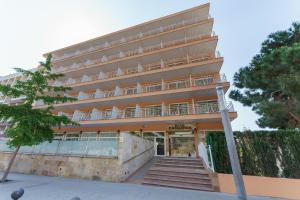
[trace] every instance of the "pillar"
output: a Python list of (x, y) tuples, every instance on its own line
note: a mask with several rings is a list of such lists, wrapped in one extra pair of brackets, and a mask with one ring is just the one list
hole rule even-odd
[(169, 131), (166, 131), (165, 134), (165, 141), (166, 149), (165, 147), (166, 151), (166, 153), (165, 151), (166, 156), (170, 156), (170, 151), (169, 136)]
[(194, 128), (193, 132), (194, 134), (194, 142), (196, 154), (196, 158), (199, 158), (199, 154), (198, 145), (199, 143), (198, 130), (197, 128)]

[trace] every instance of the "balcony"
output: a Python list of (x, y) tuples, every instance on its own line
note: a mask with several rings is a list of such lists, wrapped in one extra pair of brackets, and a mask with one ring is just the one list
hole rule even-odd
[[(167, 105), (163, 103), (159, 105), (154, 105), (142, 107), (138, 104), (134, 107), (130, 107), (122, 109), (117, 108), (119, 107), (114, 106), (110, 109), (102, 110), (104, 111), (94, 108), (88, 112), (85, 112), (78, 110), (75, 111), (71, 117), (71, 113), (69, 115), (72, 120), (85, 123), (89, 121), (108, 120), (120, 119), (145, 118), (152, 118), (155, 122), (159, 117), (186, 116), (190, 116), (210, 114), (219, 114), (219, 106), (217, 100), (201, 101), (194, 102), (194, 99), (192, 103), (175, 103)], [(232, 102), (227, 102), (227, 108), (230, 113), (235, 112)]]
[(125, 58), (137, 56), (139, 55), (157, 51), (162, 49), (166, 49), (168, 48), (186, 44), (194, 42), (212, 38), (214, 35), (204, 35), (200, 36), (188, 37), (182, 39), (166, 42), (159, 42), (161, 43), (155, 45), (149, 46), (143, 48), (141, 47), (137, 49), (125, 52), (121, 52), (117, 54), (109, 56), (102, 56), (101, 58), (93, 60), (88, 60), (84, 62), (80, 63), (73, 63), (72, 65), (68, 66), (62, 66), (58, 68), (54, 68), (52, 72), (60, 72), (58, 73), (64, 72), (81, 69), (89, 68), (90, 66), (94, 66), (102, 64), (107, 64), (110, 62), (123, 59)]
[(135, 41), (143, 39), (163, 33), (176, 30), (181, 28), (202, 22), (206, 21), (207, 19), (204, 20), (199, 18), (191, 18), (193, 19), (185, 20), (169, 25), (165, 26), (161, 26), (158, 28), (144, 32), (140, 32), (139, 34), (131, 36), (125, 37), (121, 37), (120, 39), (109, 42), (104, 42), (104, 43), (93, 46), (87, 47), (84, 49), (78, 50), (71, 52), (65, 53), (61, 56), (56, 56), (54, 53), (53, 60), (55, 62), (61, 61), (63, 60), (80, 56), (84, 54), (87, 54), (107, 49), (115, 47)]
[[(124, 88), (117, 86), (112, 90), (102, 90), (99, 88), (93, 93), (89, 93), (82, 91), (75, 95), (64, 94), (69, 97), (73, 97), (79, 100), (71, 103), (66, 103), (56, 104), (55, 107), (65, 107), (71, 106), (71, 107), (75, 105), (80, 107), (86, 104), (98, 102), (99, 100), (106, 101), (105, 98), (110, 100), (106, 100), (111, 102), (114, 100), (113, 98), (119, 99), (125, 103), (125, 98), (119, 98), (123, 96), (130, 98), (135, 98), (139, 95), (147, 99), (147, 96), (142, 94), (148, 94), (160, 92), (165, 91), (170, 91), (170, 93), (177, 93), (178, 90), (183, 89), (188, 89), (188, 88), (192, 89), (198, 87), (205, 87), (204, 90), (210, 90), (205, 86), (213, 86), (216, 84), (224, 84), (228, 83), (224, 74), (222, 75), (214, 75), (199, 77), (190, 77), (187, 79), (172, 81), (165, 81), (161, 80), (161, 82), (155, 84), (143, 85), (137, 82), (136, 86)], [(215, 90), (213, 87), (209, 94), (211, 95), (215, 94)], [(224, 85), (226, 90), (228, 85)], [(160, 94), (156, 94), (162, 96), (164, 93)], [(44, 107), (41, 104), (40, 107)]]
[(156, 62), (151, 63), (144, 65), (139, 64), (135, 67), (130, 67), (124, 70), (120, 68), (117, 69), (119, 70), (107, 72), (99, 71), (98, 74), (90, 75), (83, 75), (82, 77), (74, 78), (69, 78), (59, 83), (58, 82), (52, 83), (55, 85), (67, 85), (73, 87), (77, 85), (75, 84), (87, 83), (99, 80), (106, 81), (111, 80), (117, 77), (125, 77), (129, 75), (136, 74), (137, 76), (145, 72), (149, 72), (154, 71), (161, 70), (178, 66), (194, 63), (202, 62), (215, 59), (220, 57), (219, 51), (218, 53), (217, 51), (215, 55), (197, 56), (193, 56), (189, 55), (182, 57), (173, 59), (163, 60), (163, 59)]

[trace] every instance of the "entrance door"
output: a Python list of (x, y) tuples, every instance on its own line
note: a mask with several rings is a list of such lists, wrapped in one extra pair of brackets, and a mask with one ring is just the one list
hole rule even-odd
[(165, 154), (165, 142), (164, 137), (155, 137), (154, 139), (155, 151), (155, 155), (158, 156), (164, 156)]
[(180, 132), (176, 132), (175, 134), (170, 136), (170, 155), (176, 157), (196, 157), (196, 153), (194, 139), (194, 135), (191, 134), (193, 133)]

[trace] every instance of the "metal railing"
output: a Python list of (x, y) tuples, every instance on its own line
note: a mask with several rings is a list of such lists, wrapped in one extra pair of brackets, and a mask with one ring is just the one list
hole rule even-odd
[(63, 59), (70, 58), (77, 56), (94, 52), (105, 49), (114, 47), (115, 46), (123, 44), (151, 36), (177, 29), (200, 22), (205, 20), (206, 19), (193, 18), (192, 19), (180, 21), (180, 22), (169, 25), (144, 32), (140, 32), (139, 34), (127, 37), (128, 38), (123, 38), (116, 40), (110, 42), (110, 43), (106, 42), (95, 46), (91, 46), (83, 50), (77, 50), (73, 53), (66, 53), (62, 56), (55, 56), (55, 54), (52, 60), (56, 62)]
[[(96, 98), (95, 93), (88, 93), (84, 96), (78, 98), (79, 101), (88, 99), (92, 99), (105, 98), (119, 96), (132, 95), (142, 93), (147, 93), (160, 91), (169, 90), (179, 89), (193, 87), (210, 85), (225, 82), (227, 82), (225, 75), (210, 75), (212, 76), (201, 77), (175, 81), (165, 82), (161, 81), (163, 82), (157, 84), (142, 86), (139, 90), (138, 87), (119, 88), (121, 89), (120, 94), (115, 95), (115, 89), (113, 90), (103, 91), (103, 96), (101, 97), (97, 97)], [(72, 96), (76, 97), (76, 94)]]
[[(157, 117), (174, 116), (193, 115), (206, 114), (215, 113), (219, 113), (219, 106), (217, 101), (213, 100), (211, 101), (205, 101), (193, 103), (189, 104), (190, 103), (181, 103), (165, 105), (163, 104), (159, 105), (140, 108), (130, 108), (130, 111), (126, 108), (122, 110), (117, 108), (110, 110), (108, 115), (105, 110), (102, 114), (92, 120), (105, 120), (116, 119), (139, 118)], [(80, 118), (83, 121), (91, 121), (91, 115), (86, 113), (82, 114), (86, 117)], [(234, 112), (233, 106), (230, 112)], [(232, 105), (230, 101), (228, 104)]]
[(186, 64), (198, 62), (201, 62), (212, 59), (217, 58), (217, 57), (211, 55), (201, 56), (191, 56), (187, 55), (187, 56), (179, 58), (164, 60), (163, 60), (156, 62), (141, 66), (142, 67), (139, 71), (137, 67), (129, 68), (124, 70), (123, 74), (117, 75), (117, 71), (113, 71), (107, 72), (106, 73), (102, 72), (105, 76), (100, 78), (99, 76), (95, 75), (91, 75), (89, 76), (91, 80), (89, 81), (82, 81), (82, 77), (74, 78), (71, 82), (67, 80), (63, 82), (67, 85), (72, 85), (84, 82), (88, 82), (98, 80), (103, 80), (124, 76), (131, 74), (136, 74), (149, 71), (157, 70), (165, 68), (173, 67)]
[[(177, 40), (167, 42), (163, 42), (159, 44), (142, 48), (141, 52), (140, 48), (122, 53), (122, 55), (118, 54), (107, 56), (106, 59), (100, 59), (91, 61), (91, 64), (83, 63), (76, 63), (80, 66), (77, 69), (81, 68), (82, 69), (91, 65), (101, 64), (109, 62), (114, 60), (121, 59), (127, 57), (135, 56), (136, 55), (154, 51), (179, 45), (190, 43), (195, 41), (199, 41), (211, 37), (211, 35), (203, 35), (199, 36), (189, 37)], [(60, 67), (53, 69), (53, 72), (62, 72), (73, 68), (70, 64), (70, 66)]]

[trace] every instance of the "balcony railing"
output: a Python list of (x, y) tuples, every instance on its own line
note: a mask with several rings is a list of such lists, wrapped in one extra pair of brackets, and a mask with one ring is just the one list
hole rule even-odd
[[(80, 92), (78, 96), (77, 95), (78, 100), (95, 99), (112, 97), (119, 96), (132, 95), (142, 93), (147, 93), (168, 90), (179, 89), (193, 87), (211, 85), (219, 83), (227, 82), (225, 75), (213, 75), (211, 76), (201, 77), (197, 78), (193, 78), (182, 80), (177, 81), (167, 82), (162, 81), (161, 83), (143, 86), (138, 84), (137, 85), (136, 87), (122, 88), (117, 87), (116, 89), (108, 91), (103, 91), (102, 94), (97, 96), (96, 93), (93, 93), (87, 94), (83, 92)], [(72, 96), (70, 97), (75, 97), (76, 99), (76, 96)]]
[[(162, 42), (156, 45), (146, 47), (142, 48), (141, 47), (137, 49), (125, 52), (121, 52), (117, 54), (109, 56), (104, 56), (100, 59), (92, 60), (88, 60), (89, 62), (80, 63), (76, 63), (77, 65), (77, 69), (81, 68), (82, 69), (83, 69), (92, 65), (101, 64), (102, 64), (127, 57), (129, 57), (149, 52), (156, 51), (162, 49), (180, 45), (202, 40), (211, 37), (211, 35), (201, 35), (203, 36), (199, 36), (189, 37), (173, 41), (167, 42)], [(72, 65), (63, 67), (62, 66), (53, 70), (53, 72), (63, 72), (72, 69)]]
[(72, 53), (73, 52), (65, 53), (64, 55), (60, 56), (55, 56), (54, 54), (53, 60), (56, 61), (74, 57), (79, 56), (84, 54), (88, 54), (94, 52), (110, 48), (123, 44), (137, 40), (151, 36), (178, 29), (183, 27), (186, 26), (198, 23), (205, 20), (197, 18), (192, 18), (192, 19), (180, 21), (181, 22), (176, 23), (166, 26), (162, 26), (158, 28), (144, 32), (140, 32), (139, 34), (127, 37), (123, 37), (117, 40), (111, 41), (110, 43), (106, 42), (98, 45), (92, 46), (89, 47), (83, 50), (77, 50)]
[[(105, 156), (114, 157), (118, 156), (118, 147), (119, 137), (79, 137), (81, 138), (75, 137), (68, 137), (64, 140), (54, 140), (50, 143), (46, 142), (36, 145), (30, 147), (28, 146), (24, 146), (20, 148), (20, 153), (33, 154), (40, 154), (61, 155), (67, 155), (90, 156)], [(5, 152), (11, 152), (15, 150), (11, 148), (6, 144), (8, 140), (0, 139), (0, 151)]]
[(164, 60), (163, 60), (145, 65), (140, 65), (136, 67), (129, 68), (118, 74), (117, 71), (113, 71), (105, 73), (100, 71), (99, 75), (89, 75), (89, 81), (83, 81), (83, 77), (75, 78), (70, 78), (64, 82), (64, 84), (72, 86), (72, 85), (85, 82), (89, 82), (97, 80), (108, 80), (115, 77), (120, 77), (125, 76), (131, 74), (136, 74), (145, 72), (150, 71), (179, 66), (181, 65), (193, 63), (206, 61), (211, 59), (218, 58), (213, 55), (199, 56), (193, 56), (187, 55), (187, 56), (179, 58)]
[[(209, 101), (205, 101), (193, 103), (189, 104), (190, 103), (184, 103), (172, 104), (166, 105), (162, 104), (155, 106), (150, 106), (141, 108), (138, 104), (135, 108), (127, 108), (122, 110), (114, 107), (110, 110), (108, 115), (106, 111), (98, 111), (97, 117), (94, 112), (87, 113), (81, 112), (76, 114), (80, 116), (77, 121), (83, 121), (104, 120), (117, 119), (140, 118), (158, 117), (173, 116), (196, 115), (202, 114), (217, 113), (219, 112), (219, 106), (217, 100), (213, 100)], [(228, 102), (227, 105), (229, 112), (234, 112), (233, 106), (231, 102)]]

